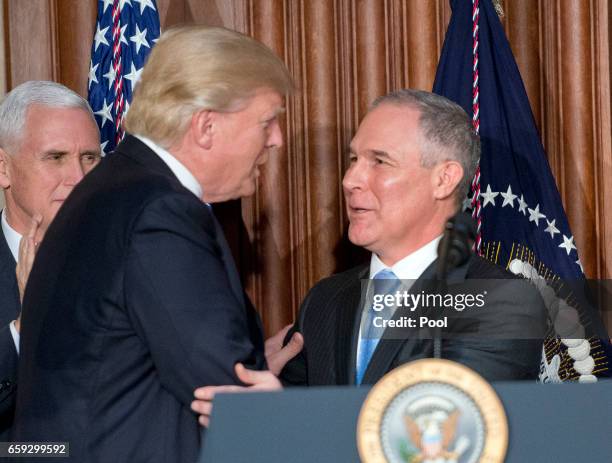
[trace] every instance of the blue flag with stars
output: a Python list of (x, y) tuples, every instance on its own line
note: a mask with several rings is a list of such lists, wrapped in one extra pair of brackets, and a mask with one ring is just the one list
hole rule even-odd
[(95, 114), (101, 133), (102, 154), (112, 152), (123, 135), (121, 122), (128, 110), (134, 87), (138, 80), (147, 57), (160, 35), (159, 17), (155, 0), (98, 0), (98, 7), (96, 27), (92, 45), (91, 58), (88, 82), (88, 101)]
[[(480, 190), (482, 253), (484, 257), (532, 280), (541, 277), (551, 280), (579, 281), (584, 278), (578, 252), (535, 122), (519, 71), (492, 0), (477, 1), (478, 11), (469, 0), (451, 0), (452, 13), (438, 67), (433, 90), (459, 104), (472, 116), (475, 102), (479, 105), (479, 130), (481, 139)], [(584, 335), (585, 339), (570, 339), (584, 334), (584, 329), (549, 338), (544, 344), (540, 380), (557, 382), (567, 380), (595, 381), (598, 375), (608, 376), (609, 362), (606, 355), (607, 340), (603, 340), (600, 317), (590, 315), (587, 320), (581, 315), (580, 320), (585, 326), (589, 325), (602, 336)], [(554, 304), (557, 311), (573, 311), (568, 301), (551, 301), (544, 297), (546, 305)], [(474, 32), (478, 34), (477, 80), (474, 74)], [(476, 79), (479, 89), (478, 99), (474, 101), (473, 83)], [(473, 27), (474, 17), (478, 17), (478, 28)], [(554, 313), (550, 318), (554, 326)]]

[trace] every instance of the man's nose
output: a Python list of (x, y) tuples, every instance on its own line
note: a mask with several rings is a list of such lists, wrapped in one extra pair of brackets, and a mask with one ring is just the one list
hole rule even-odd
[(283, 146), (283, 136), (282, 131), (280, 125), (278, 121), (274, 121), (269, 129), (270, 130), (266, 144), (266, 148), (272, 148), (274, 147), (279, 148)]
[(81, 163), (79, 158), (70, 161), (66, 167), (64, 181), (65, 185), (74, 186), (80, 182), (85, 175), (85, 171)]
[(358, 160), (351, 163), (344, 176), (342, 183), (343, 188), (348, 191), (353, 190), (357, 188), (363, 188), (366, 181), (367, 175), (365, 163), (361, 162)]

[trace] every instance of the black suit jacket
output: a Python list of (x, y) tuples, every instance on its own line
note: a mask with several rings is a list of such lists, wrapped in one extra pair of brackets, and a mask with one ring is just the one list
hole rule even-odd
[(0, 226), (0, 441), (8, 441), (13, 416), (14, 402), (14, 393), (16, 385), (17, 367), (17, 354), (9, 325), (11, 321), (17, 318), (20, 308), (19, 295), (15, 271), (16, 263)]
[[(445, 337), (442, 342), (441, 358), (457, 361), (475, 370), (489, 381), (534, 378), (538, 376), (542, 347), (542, 339), (546, 330), (546, 312), (538, 291), (524, 280), (516, 279), (508, 272), (477, 256), (472, 256), (467, 264), (451, 272), (447, 281), (454, 284), (476, 279), (489, 279), (490, 283), (484, 308), (465, 312), (467, 318), (458, 320), (462, 327), (477, 326), (478, 333), (473, 336)], [(285, 366), (280, 377), (286, 385), (355, 385), (357, 343), (363, 303), (361, 299), (361, 279), (368, 279), (368, 267), (358, 267), (322, 280), (310, 290), (302, 304), (297, 322), (288, 334), (287, 339), (297, 330), (304, 336), (305, 346), (302, 352)], [(373, 384), (393, 368), (417, 359), (433, 357), (434, 342), (430, 339), (421, 339), (389, 335), (390, 331), (385, 331), (368, 365), (362, 384)], [(414, 284), (411, 292), (423, 289), (426, 281), (434, 277), (435, 261)], [(527, 328), (533, 339), (525, 339)], [(398, 310), (394, 318), (401, 315)], [(490, 337), (486, 333), (496, 335)]]
[(128, 135), (113, 154), (103, 160), (73, 191), (50, 226), (38, 252), (24, 300), (14, 440), (25, 441), (69, 441), (71, 462), (188, 462), (197, 460), (201, 432), (196, 415), (189, 409), (196, 386), (239, 383), (233, 370), (236, 361), (256, 370), (266, 367), (257, 315), (247, 303), (225, 239), (209, 207), (181, 185), (162, 160), (137, 139)]

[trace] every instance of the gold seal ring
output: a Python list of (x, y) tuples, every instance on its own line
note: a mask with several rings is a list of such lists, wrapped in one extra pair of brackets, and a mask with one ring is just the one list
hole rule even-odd
[(357, 444), (360, 457), (364, 463), (387, 463), (397, 461), (410, 461), (417, 462), (430, 460), (441, 461), (448, 457), (451, 461), (503, 462), (507, 451), (508, 441), (508, 421), (501, 401), (492, 386), (481, 376), (469, 368), (453, 361), (438, 359), (422, 359), (401, 366), (388, 373), (371, 389), (362, 406), (357, 425)]

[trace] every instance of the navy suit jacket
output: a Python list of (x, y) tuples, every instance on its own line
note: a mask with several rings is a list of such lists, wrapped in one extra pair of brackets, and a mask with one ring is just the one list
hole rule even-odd
[(128, 135), (122, 143), (76, 186), (49, 228), (37, 254), (24, 300), (14, 438), (19, 441), (69, 441), (71, 462), (188, 462), (197, 460), (201, 433), (196, 414), (190, 410), (194, 388), (205, 385), (239, 384), (233, 369), (237, 361), (253, 369), (266, 368), (259, 320), (245, 296), (225, 239), (209, 207), (181, 185), (164, 162), (138, 139)]
[(10, 322), (17, 318), (20, 308), (19, 295), (15, 271), (16, 263), (0, 226), (0, 441), (8, 441), (13, 416), (14, 402), (14, 393), (16, 385), (17, 367), (17, 354), (9, 326)]
[[(477, 256), (472, 256), (468, 263), (450, 272), (447, 281), (460, 285), (487, 285), (488, 292), (485, 298), (485, 305), (479, 309), (466, 309), (453, 325), (449, 324), (449, 331), (456, 334), (443, 338), (440, 357), (461, 363), (476, 371), (489, 381), (537, 378), (547, 322), (546, 310), (537, 290), (528, 282)], [(368, 267), (363, 266), (323, 279), (311, 289), (302, 303), (298, 319), (287, 335), (286, 341), (298, 330), (304, 337), (304, 350), (288, 363), (281, 373), (281, 380), (288, 385), (355, 385), (357, 347), (363, 303), (361, 280), (368, 278)], [(362, 384), (374, 384), (392, 369), (411, 361), (434, 356), (432, 339), (417, 339), (409, 335), (417, 331), (386, 330), (373, 354), (362, 380)], [(411, 291), (417, 294), (433, 281), (435, 261), (415, 283)], [(422, 311), (402, 314), (399, 309), (393, 318), (403, 315), (423, 315)], [(470, 337), (459, 334), (465, 332), (477, 333)]]

